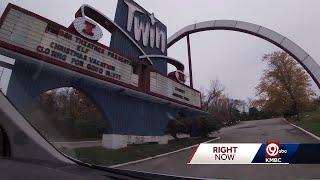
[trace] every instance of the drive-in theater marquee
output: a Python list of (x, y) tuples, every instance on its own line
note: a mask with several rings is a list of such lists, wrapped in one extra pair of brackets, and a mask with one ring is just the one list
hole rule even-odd
[[(280, 47), (291, 55), (307, 70), (319, 86), (320, 75), (319, 65), (301, 48), (285, 37), (264, 27), (240, 21), (224, 20), (209, 21), (187, 26), (168, 38), (167, 33), (167, 27), (152, 14), (131, 0), (118, 0), (114, 22), (100, 12), (88, 5), (84, 5), (76, 12), (74, 21), (70, 23), (69, 27), (65, 27), (36, 14), (15, 5), (9, 4), (2, 15), (0, 21), (0, 53), (16, 59), (8, 87), (7, 96), (12, 103), (23, 112), (29, 101), (48, 90), (63, 87), (74, 87), (86, 93), (97, 105), (110, 125), (110, 134), (116, 138), (140, 137), (140, 141), (160, 141), (158, 137), (164, 136), (164, 130), (168, 123), (178, 113), (184, 113), (191, 116), (202, 113), (200, 92), (193, 89), (192, 70), (190, 50), (189, 34), (210, 30), (232, 30), (251, 34), (262, 38)], [(167, 56), (167, 48), (171, 46), (185, 36), (188, 38), (190, 86), (185, 85), (186, 80), (184, 64), (175, 59)], [(111, 34), (111, 41), (109, 47), (99, 42), (104, 35), (102, 29), (108, 30)], [(168, 72), (168, 63), (177, 68), (174, 72)], [(31, 98), (18, 98), (15, 94), (19, 93)], [(111, 148), (118, 148), (126, 145), (111, 145)], [(127, 144), (135, 140), (126, 139)]]
[[(97, 23), (85, 17), (77, 17), (69, 28), (50, 22), (47, 20), (15, 6), (11, 5), (4, 15), (0, 31), (1, 45), (6, 48), (14, 50), (14, 51), (34, 57), (39, 57), (39, 60), (57, 65), (101, 79), (115, 83), (120, 83), (124, 86), (131, 86), (140, 91), (168, 98), (177, 102), (200, 108), (200, 93), (178, 82), (174, 78), (173, 80), (160, 73), (150, 65), (149, 69), (143, 72), (134, 72), (135, 69), (142, 69), (143, 63), (133, 61), (137, 57), (129, 58), (125, 57), (96, 41), (102, 38), (102, 31)], [(151, 14), (151, 22), (142, 23), (134, 14), (142, 11), (131, 4), (125, 1), (129, 8), (127, 22), (126, 33), (133, 32), (135, 43), (138, 47), (140, 41), (144, 46), (164, 52), (166, 51), (166, 36), (165, 32), (156, 26), (156, 21)], [(142, 88), (139, 84), (142, 76), (149, 77), (148, 82), (150, 86)]]

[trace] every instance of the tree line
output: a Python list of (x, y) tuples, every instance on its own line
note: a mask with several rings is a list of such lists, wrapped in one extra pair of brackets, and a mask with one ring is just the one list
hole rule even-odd
[(267, 67), (263, 72), (262, 76), (258, 84), (255, 88), (256, 92), (256, 96), (254, 99), (246, 101), (229, 98), (226, 94), (224, 86), (217, 80), (212, 81), (210, 88), (205, 92), (203, 92), (202, 104), (205, 111), (209, 112), (214, 118), (228, 125), (233, 124), (238, 121), (251, 120), (266, 119), (276, 117), (293, 117), (299, 121), (299, 114), (303, 112), (316, 110), (319, 106), (320, 99), (313, 90), (310, 77), (307, 73), (291, 56), (284, 52), (280, 51), (277, 51), (263, 56), (262, 61), (266, 63)]
[(90, 140), (96, 140), (101, 139), (103, 134), (107, 134), (109, 131), (109, 127), (106, 120), (102, 115), (102, 114), (92, 101), (84, 94), (73, 88), (61, 88), (59, 89), (51, 90), (44, 93), (39, 96), (35, 107), (30, 107), (29, 110), (34, 112), (27, 114), (32, 114), (33, 117), (29, 117), (34, 125), (48, 138), (53, 141), (67, 141)]

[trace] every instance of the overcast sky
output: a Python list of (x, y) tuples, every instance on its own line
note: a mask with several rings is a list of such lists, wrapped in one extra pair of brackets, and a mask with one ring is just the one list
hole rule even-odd
[[(188, 25), (198, 22), (210, 20), (227, 19), (246, 21), (267, 27), (287, 37), (299, 45), (320, 64), (320, 13), (319, 9), (320, 5), (320, 0), (310, 0), (306, 1), (298, 0), (189, 0), (137, 0), (135, 1), (145, 8), (150, 12), (154, 12), (156, 17), (166, 25), (168, 29), (168, 37), (180, 29)], [(255, 95), (255, 87), (258, 83), (265, 65), (261, 62), (261, 57), (265, 54), (279, 49), (273, 45), (261, 39), (243, 33), (227, 31), (211, 31), (202, 33), (194, 34), (191, 37), (192, 55), (193, 61), (194, 83), (196, 89), (205, 89), (209, 87), (210, 81), (218, 78), (226, 87), (228, 93), (232, 98), (246, 99)], [(67, 0), (56, 0), (52, 1), (40, 0), (0, 0), (0, 13), (1, 15), (6, 5), (10, 2), (48, 18), (65, 26), (69, 26), (74, 18), (74, 14), (79, 7), (85, 3), (94, 7), (112, 19), (114, 18), (115, 11), (117, 0), (99, 0), (95, 1)], [(169, 56), (180, 60), (187, 66), (187, 56), (186, 41), (184, 38), (168, 50)], [(105, 32), (105, 36), (101, 42), (108, 45), (109, 41), (110, 35)], [(318, 88), (314, 88), (318, 93)]]

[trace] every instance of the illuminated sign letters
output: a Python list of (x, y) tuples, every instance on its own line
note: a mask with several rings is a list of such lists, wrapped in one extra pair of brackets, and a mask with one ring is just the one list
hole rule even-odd
[(127, 4), (128, 8), (127, 26), (126, 30), (129, 32), (134, 31), (134, 37), (136, 41), (141, 41), (142, 38), (142, 43), (145, 47), (150, 46), (148, 47), (160, 49), (164, 54), (166, 50), (166, 32), (160, 28), (157, 24), (158, 21), (155, 18), (153, 12), (149, 17), (149, 21), (145, 22), (142, 21), (136, 13), (139, 13), (146, 14), (143, 9), (142, 9), (127, 1), (123, 1)]

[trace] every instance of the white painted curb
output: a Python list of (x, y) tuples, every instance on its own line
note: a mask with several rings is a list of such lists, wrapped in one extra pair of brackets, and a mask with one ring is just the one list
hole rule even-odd
[[(146, 158), (144, 159), (133, 161), (132, 161), (125, 163), (109, 166), (109, 168), (117, 168), (122, 166), (134, 164), (150, 160), (166, 156), (172, 154), (187, 150), (195, 147), (199, 145), (197, 143), (196, 145), (190, 146), (185, 148), (170, 152), (158, 155), (151, 157)], [(202, 143), (208, 143), (221, 139), (221, 137), (218, 137), (216, 138)]]
[(282, 119), (285, 121), (296, 128), (311, 136), (319, 141), (320, 141), (320, 137), (302, 128), (290, 122), (284, 118)]
[(97, 141), (74, 141), (66, 142), (68, 141), (62, 142), (58, 142), (60, 141), (56, 142), (52, 141), (50, 143), (56, 144), (54, 143), (59, 144), (74, 144), (89, 143), (100, 143), (103, 141), (99, 140), (95, 140)]

